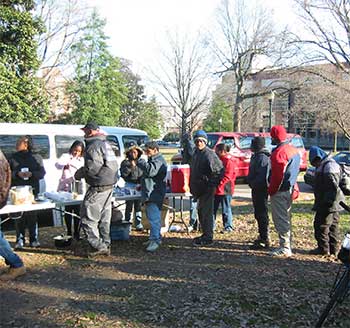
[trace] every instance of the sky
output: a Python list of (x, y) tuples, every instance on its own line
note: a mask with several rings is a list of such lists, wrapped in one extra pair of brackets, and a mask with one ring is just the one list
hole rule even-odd
[[(156, 63), (160, 53), (160, 48), (166, 31), (173, 31), (175, 30), (184, 31), (191, 34), (208, 26), (215, 16), (215, 11), (221, 0), (87, 0), (90, 6), (96, 7), (101, 17), (106, 19), (106, 26), (105, 31), (106, 35), (110, 37), (109, 44), (113, 55), (131, 60), (133, 71), (142, 77), (145, 76), (145, 70), (152, 63)], [(273, 9), (276, 19), (282, 24), (293, 24), (293, 17), (291, 14), (291, 0), (260, 0), (263, 4)]]
[[(165, 31), (179, 29), (192, 32), (206, 26), (213, 17), (216, 8), (221, 0), (87, 0), (91, 5), (97, 8), (100, 14), (107, 21), (105, 32), (110, 38), (109, 44), (114, 55), (126, 58), (132, 60), (136, 66), (143, 65), (155, 57), (159, 51), (159, 43), (163, 36)], [(276, 18), (281, 22), (292, 23), (291, 8), (291, 0), (260, 0), (267, 6), (273, 8)]]

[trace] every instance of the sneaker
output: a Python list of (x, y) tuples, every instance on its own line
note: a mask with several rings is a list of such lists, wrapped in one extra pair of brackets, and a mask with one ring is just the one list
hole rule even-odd
[(24, 245), (24, 242), (21, 240), (19, 240), (15, 245), (15, 250), (19, 250), (23, 249)]
[(254, 244), (248, 247), (253, 250), (263, 249), (267, 249), (270, 247), (270, 243), (269, 240), (256, 239), (253, 243)]
[(36, 248), (41, 246), (40, 245), (39, 241), (35, 241), (31, 243), (30, 242), (30, 247)]
[(279, 248), (275, 250), (270, 253), (271, 256), (276, 257), (291, 257), (292, 255), (292, 253), (290, 249), (283, 248)]
[(207, 246), (213, 245), (213, 240), (204, 239), (203, 237), (198, 237), (193, 239), (192, 245), (196, 247)]
[(308, 250), (308, 254), (313, 255), (330, 255), (330, 253), (329, 252), (317, 247), (318, 248), (313, 249), (309, 251)]
[(154, 241), (150, 241), (146, 249), (147, 252), (154, 252), (159, 248), (160, 244)]
[(136, 224), (135, 230), (138, 231), (143, 231), (144, 229), (142, 224), (138, 224), (137, 226)]
[(229, 227), (228, 228), (224, 228), (221, 232), (223, 234), (228, 234), (233, 232), (235, 230), (233, 228)]
[(194, 231), (194, 230), (193, 226), (189, 225), (188, 227), (187, 225), (187, 229), (188, 233), (190, 233)]
[(111, 254), (110, 248), (104, 248), (99, 250), (95, 249), (91, 249), (88, 254), (88, 257), (91, 258), (98, 256), (110, 256)]
[(22, 267), (14, 268), (9, 268), (8, 272), (1, 275), (0, 276), (0, 280), (5, 281), (12, 280), (16, 278), (25, 274), (26, 273), (26, 269), (23, 265)]

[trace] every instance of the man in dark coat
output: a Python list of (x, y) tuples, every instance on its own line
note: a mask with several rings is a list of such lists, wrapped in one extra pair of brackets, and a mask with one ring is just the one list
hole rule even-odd
[(114, 185), (117, 181), (117, 176), (118, 166), (117, 159), (110, 144), (106, 140), (106, 136), (100, 132), (99, 127), (95, 122), (89, 122), (82, 129), (85, 134), (86, 149), (84, 155), (85, 165), (75, 173), (75, 178), (79, 180), (84, 178), (89, 186), (82, 203), (80, 213), (83, 233), (90, 247), (88, 256), (105, 255), (110, 255), (110, 227), (112, 208), (111, 202), (113, 189)]
[(341, 169), (339, 165), (334, 159), (330, 157), (320, 148), (316, 146), (311, 146), (309, 153), (309, 159), (312, 166), (316, 167), (314, 190), (315, 199), (313, 209), (316, 211), (314, 221), (314, 234), (318, 247), (308, 253), (315, 255), (337, 255), (339, 248), (339, 231), (338, 227), (339, 219), (339, 213), (340, 207), (339, 202), (344, 199), (343, 194), (339, 187), (339, 182), (341, 173)]
[(224, 172), (223, 164), (214, 151), (207, 147), (208, 139), (207, 134), (202, 130), (198, 130), (194, 135), (194, 142), (196, 146), (196, 149), (191, 162), (190, 190), (194, 198), (197, 199), (197, 204), (198, 216), (203, 234), (199, 237), (193, 239), (193, 246), (203, 246), (213, 244), (213, 220), (214, 198), (216, 188), (219, 184), (223, 176)]
[(259, 237), (253, 242), (252, 249), (269, 248), (270, 244), (269, 239), (269, 233), (268, 229), (269, 225), (268, 208), (268, 195), (267, 191), (268, 185), (268, 176), (270, 168), (270, 155), (269, 151), (265, 149), (265, 137), (256, 137), (252, 140), (251, 147), (253, 154), (250, 161), (249, 172), (247, 178), (248, 185), (252, 190), (252, 198), (254, 210), (254, 215), (258, 225)]

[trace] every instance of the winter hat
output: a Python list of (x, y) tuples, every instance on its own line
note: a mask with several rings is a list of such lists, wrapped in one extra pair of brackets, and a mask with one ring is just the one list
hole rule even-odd
[(128, 156), (129, 153), (134, 149), (136, 149), (138, 153), (138, 158), (140, 158), (143, 153), (142, 149), (136, 145), (132, 145), (125, 151), (125, 155)]
[(207, 145), (208, 141), (208, 137), (205, 131), (203, 130), (199, 130), (195, 132), (194, 137), (194, 141), (196, 141), (196, 139), (203, 140)]
[(263, 137), (258, 136), (254, 138), (251, 143), (251, 150), (254, 152), (258, 152), (262, 150), (265, 146), (265, 138)]
[(283, 126), (279, 125), (275, 126), (274, 125), (271, 129), (270, 134), (273, 139), (277, 139), (280, 143), (281, 142), (285, 141), (287, 137), (287, 133), (285, 128)]
[(322, 160), (327, 156), (326, 152), (323, 151), (320, 147), (316, 146), (311, 146), (309, 150), (309, 160), (312, 165), (313, 162), (317, 157), (321, 159)]

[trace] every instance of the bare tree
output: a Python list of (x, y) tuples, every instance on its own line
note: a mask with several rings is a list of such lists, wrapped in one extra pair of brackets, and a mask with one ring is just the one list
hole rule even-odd
[(69, 70), (68, 66), (69, 64), (68, 51), (77, 39), (86, 25), (87, 16), (90, 12), (85, 2), (80, 0), (41, 0), (37, 2), (36, 11), (36, 15), (40, 17), (45, 27), (45, 32), (40, 37), (38, 41), (39, 47), (39, 57), (41, 61), (41, 74), (46, 84), (48, 84), (50, 79), (55, 77), (55, 69), (60, 67), (60, 70)]
[(303, 50), (305, 61), (309, 63), (314, 62), (318, 63), (323, 62), (328, 62), (334, 65), (345, 73), (349, 74), (350, 62), (350, 4), (348, 0), (294, 0), (299, 8), (299, 15), (303, 24), (304, 34), (296, 36), (296, 41), (303, 47), (299, 50)]
[(210, 33), (209, 43), (212, 50), (219, 62), (220, 68), (216, 72), (220, 74), (226, 74), (230, 73), (234, 75), (231, 93), (234, 94), (233, 115), (233, 131), (241, 131), (242, 117), (244, 111), (243, 104), (245, 100), (265, 95), (269, 93), (273, 88), (273, 84), (268, 84), (257, 90), (248, 86), (246, 81), (253, 80), (256, 75), (266, 70), (273, 69), (282, 68), (286, 61), (293, 56), (289, 42), (287, 30), (278, 31), (272, 17), (272, 11), (262, 7), (257, 1), (235, 0), (222, 0), (221, 4), (218, 10), (215, 32)]
[(206, 54), (199, 37), (192, 40), (188, 37), (181, 38), (178, 34), (172, 35), (168, 32), (168, 47), (162, 53), (162, 58), (158, 65), (158, 71), (152, 70), (152, 74), (155, 81), (153, 81), (157, 87), (160, 94), (174, 111), (175, 118), (182, 135), (187, 132), (192, 132), (195, 127), (199, 124), (206, 110), (209, 97), (210, 85), (210, 71)]
[(305, 32), (297, 36), (295, 41), (300, 47), (300, 51), (304, 54), (303, 59), (304, 63), (312, 63), (315, 65), (299, 67), (299, 71), (303, 72), (309, 75), (309, 81), (300, 93), (298, 107), (311, 114), (315, 114), (317, 125), (331, 132), (339, 131), (343, 132), (346, 137), (350, 139), (350, 116), (348, 108), (350, 97), (350, 6), (349, 0), (294, 0), (298, 6), (300, 16)]

